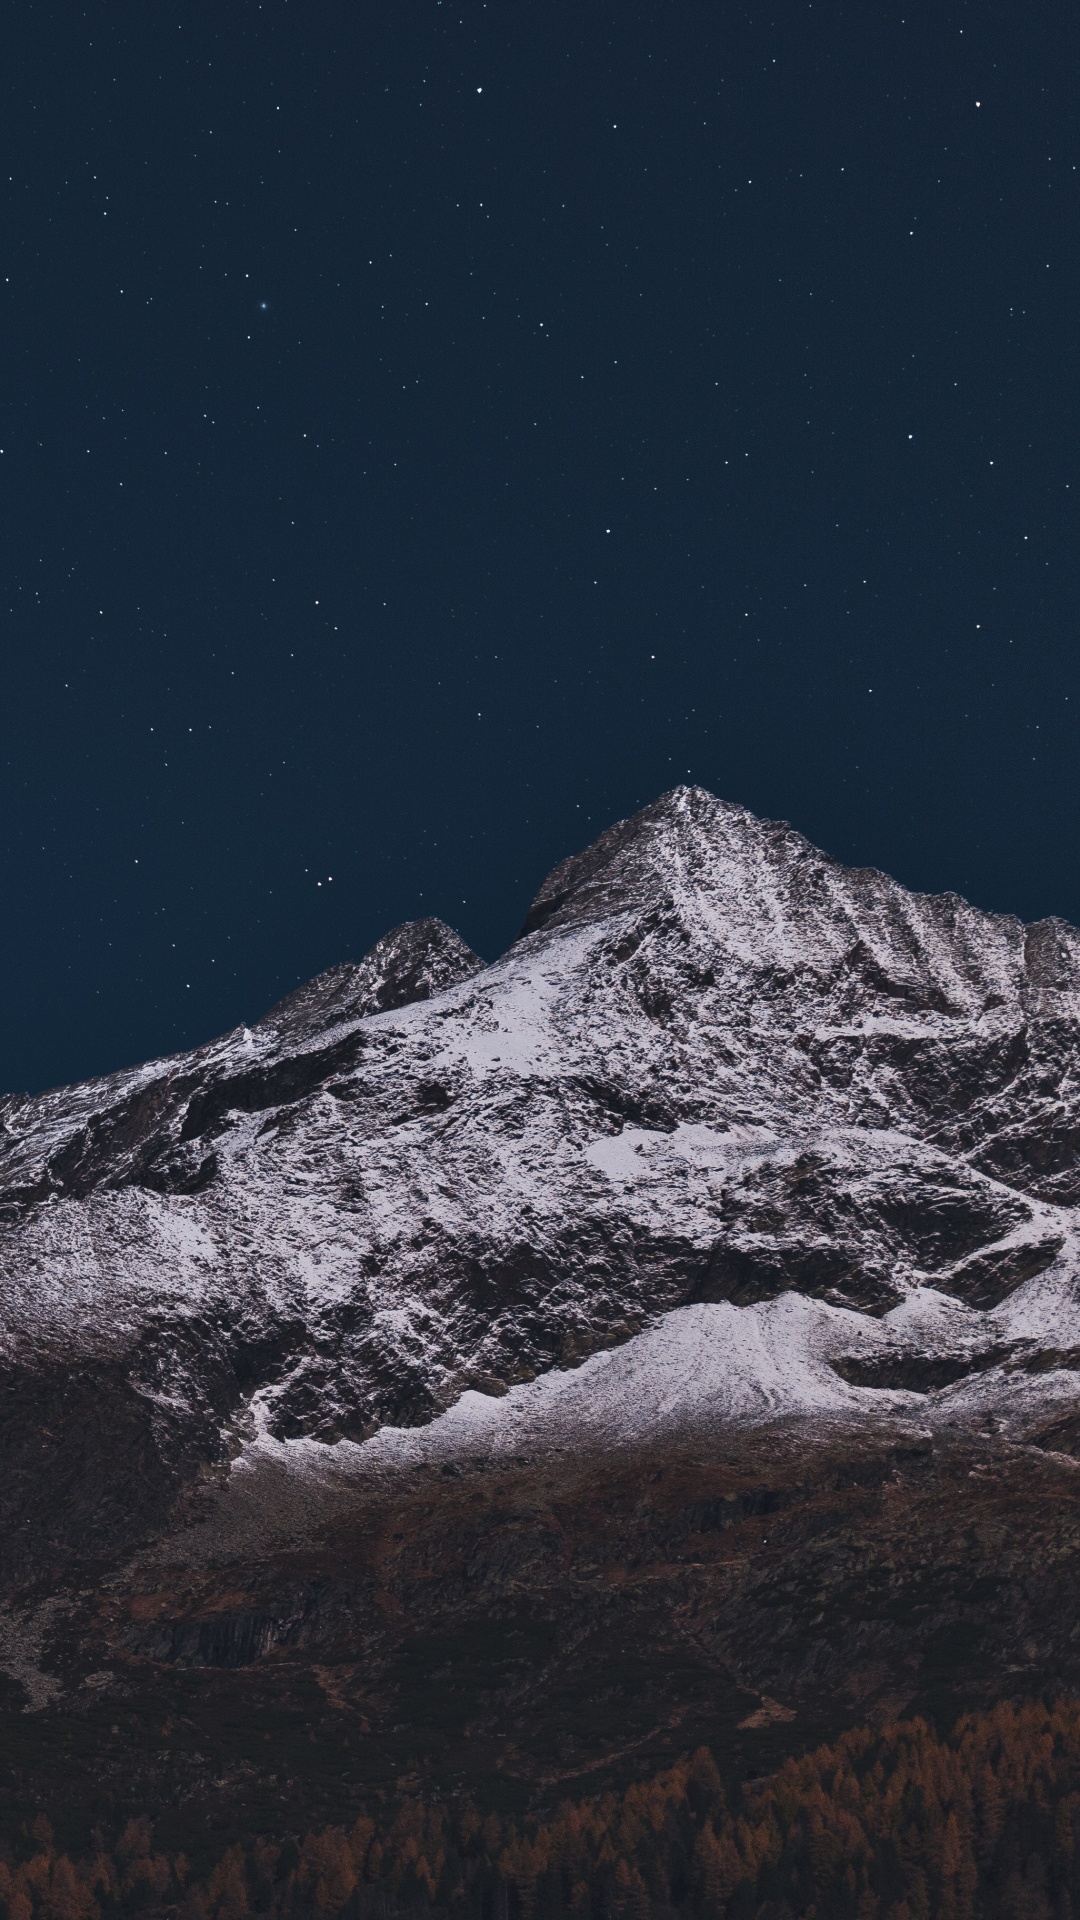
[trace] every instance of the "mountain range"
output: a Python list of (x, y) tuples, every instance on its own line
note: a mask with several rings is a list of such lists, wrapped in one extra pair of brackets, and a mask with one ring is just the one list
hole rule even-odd
[(209, 1046), (78, 1086), (0, 1101), (0, 1723), (0, 1808), (44, 1805), (58, 1787), (88, 1809), (148, 1799), (178, 1823), (213, 1805), (224, 1818), (331, 1816), (366, 1792), (493, 1783), (510, 1805), (631, 1777), (703, 1741), (745, 1772), (863, 1718), (917, 1710), (931, 1717), (1080, 1680), (1080, 1329), (1080, 932), (1058, 919), (1028, 925), (831, 861), (796, 832), (694, 788), (677, 788), (553, 870), (507, 954), (487, 966), (441, 921), (415, 921)]

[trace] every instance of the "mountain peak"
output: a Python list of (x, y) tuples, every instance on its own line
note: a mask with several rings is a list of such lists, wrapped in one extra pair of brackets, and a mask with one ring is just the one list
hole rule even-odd
[(849, 1009), (860, 999), (868, 1012), (890, 1005), (964, 1015), (1038, 1000), (1044, 1011), (1074, 1003), (1080, 976), (1080, 933), (1056, 919), (1026, 929), (1016, 917), (982, 912), (954, 893), (935, 895), (914, 892), (874, 867), (844, 867), (783, 821), (766, 820), (697, 786), (679, 786), (603, 833), (590, 846), (560, 863), (545, 879), (528, 912), (523, 935), (584, 925), (629, 912), (653, 914), (666, 903), (710, 967), (736, 967), (757, 981), (814, 974), (826, 990), (840, 982)]
[(563, 860), (547, 876), (531, 903), (521, 934), (598, 919), (629, 906), (641, 904), (670, 878), (673, 868), (683, 863), (688, 855), (716, 845), (725, 837), (749, 836), (772, 824), (760, 822), (744, 808), (720, 799), (702, 787), (681, 785), (670, 790), (633, 815), (612, 825), (584, 850)]

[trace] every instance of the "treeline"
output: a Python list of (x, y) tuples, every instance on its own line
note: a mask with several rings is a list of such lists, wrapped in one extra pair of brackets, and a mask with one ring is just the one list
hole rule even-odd
[(0, 1859), (0, 1902), (9, 1920), (111, 1920), (112, 1916), (175, 1914), (178, 1920), (244, 1920), (250, 1915), (366, 1920), (403, 1913), (481, 1920), (540, 1920), (567, 1914), (586, 1920), (656, 1920), (676, 1915), (702, 1920), (1072, 1920), (1080, 1911), (1080, 1702), (1000, 1707), (965, 1719), (944, 1739), (918, 1719), (881, 1730), (861, 1729), (786, 1765), (767, 1780), (747, 1782), (730, 1801), (707, 1749), (625, 1792), (562, 1803), (548, 1818), (513, 1820), (463, 1804), (406, 1800), (380, 1819), (362, 1812), (349, 1830), (332, 1826), (280, 1844), (262, 1838), (231, 1846), (204, 1877), (193, 1875), (186, 1857), (157, 1850), (149, 1821), (131, 1820), (109, 1847), (102, 1842), (78, 1859), (58, 1850), (48, 1820), (38, 1817), (20, 1849)]

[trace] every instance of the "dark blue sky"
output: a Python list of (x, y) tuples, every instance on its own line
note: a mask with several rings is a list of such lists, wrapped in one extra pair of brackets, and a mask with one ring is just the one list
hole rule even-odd
[(1079, 35), (1071, 6), (829, 3), (747, 6), (398, 0), (394, 7), (281, 0), (74, 6), (25, 1), (4, 25), (0, 259), (3, 1002), (0, 1086), (40, 1088), (202, 1039), (260, 1011), (304, 976), (363, 950), (393, 922), (436, 911), (490, 958), (511, 940), (543, 871), (612, 820), (686, 778), (796, 825), (840, 858), (879, 864), (920, 889), (954, 887), (985, 907), (1080, 918), (1077, 825)]

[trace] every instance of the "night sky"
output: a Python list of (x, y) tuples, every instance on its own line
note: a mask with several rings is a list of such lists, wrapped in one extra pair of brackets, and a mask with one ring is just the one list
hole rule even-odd
[(38, 1089), (211, 1038), (404, 919), (439, 913), (489, 959), (508, 945), (546, 868), (617, 818), (685, 779), (794, 825), (841, 859), (878, 864), (918, 889), (956, 888), (984, 908), (1079, 919), (1078, 652), (1080, 67), (1075, 6), (900, 4), (395, 0), (392, 6), (245, 0), (75, 5), (21, 0), (0, 34), (0, 403), (2, 1087)]

